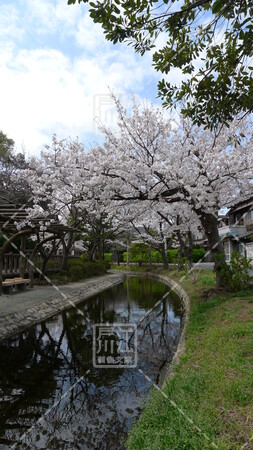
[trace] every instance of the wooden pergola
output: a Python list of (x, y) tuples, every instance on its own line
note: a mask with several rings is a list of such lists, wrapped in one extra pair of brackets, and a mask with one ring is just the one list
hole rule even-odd
[[(63, 239), (66, 233), (75, 231), (75, 228), (61, 224), (55, 216), (29, 218), (29, 222), (24, 224), (18, 231), (17, 224), (28, 220), (28, 213), (26, 210), (26, 205), (19, 205), (8, 202), (2, 197), (0, 203), (0, 230), (5, 240), (4, 244), (0, 250), (0, 295), (2, 291), (3, 271), (3, 265), (4, 257), (8, 248), (11, 246), (19, 253), (19, 265), (18, 269), (20, 277), (24, 277), (26, 265), (28, 261), (30, 283), (30, 287), (33, 287), (34, 261), (41, 247), (46, 243), (52, 240), (59, 239)], [(25, 255), (26, 247), (26, 238), (32, 235), (38, 235), (41, 231), (41, 227), (43, 227), (43, 231), (49, 235), (36, 243), (34, 248), (29, 258)], [(20, 238), (21, 240), (20, 251), (15, 244), (15, 241)]]

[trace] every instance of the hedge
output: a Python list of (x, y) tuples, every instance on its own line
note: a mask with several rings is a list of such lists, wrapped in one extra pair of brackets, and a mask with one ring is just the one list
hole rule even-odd
[(193, 248), (192, 256), (192, 260), (195, 264), (196, 263), (203, 259), (204, 256), (206, 251), (205, 250), (204, 248), (195, 248), (194, 250)]
[(71, 281), (76, 281), (93, 276), (101, 275), (105, 274), (108, 268), (108, 263), (105, 261), (83, 262), (79, 259), (75, 259), (77, 260), (69, 260), (67, 264), (67, 272), (70, 276)]
[(173, 263), (177, 264), (178, 262), (178, 249), (171, 249), (167, 250), (167, 253), (168, 263)]
[[(194, 248), (192, 252), (192, 260), (195, 264), (196, 263), (204, 257), (205, 253), (205, 249), (201, 248)], [(168, 263), (175, 264), (179, 263), (178, 262), (178, 249), (168, 249), (167, 252)], [(151, 253), (151, 257), (152, 263), (162, 263), (163, 261), (161, 253), (157, 251), (152, 251)], [(127, 252), (123, 252), (123, 261), (127, 263)], [(129, 258), (129, 262), (137, 262), (135, 258), (132, 258), (130, 253)], [(148, 262), (148, 258), (144, 258), (147, 260), (144, 262)], [(182, 257), (183, 255), (184, 257), (184, 251), (183, 253)]]

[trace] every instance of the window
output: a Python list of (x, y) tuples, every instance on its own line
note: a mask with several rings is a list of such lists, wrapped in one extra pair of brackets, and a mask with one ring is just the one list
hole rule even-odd
[(239, 251), (240, 255), (245, 256), (246, 251), (245, 250), (245, 245), (241, 244), (239, 244)]
[(252, 224), (253, 222), (253, 210), (251, 211), (249, 211), (246, 216), (246, 223), (248, 224)]
[(224, 250), (226, 262), (229, 262), (230, 260), (230, 241), (226, 241), (222, 244), (224, 245)]

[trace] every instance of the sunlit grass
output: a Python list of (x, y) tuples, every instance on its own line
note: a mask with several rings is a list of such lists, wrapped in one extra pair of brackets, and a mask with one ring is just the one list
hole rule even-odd
[[(190, 274), (184, 276), (176, 271), (167, 272), (168, 276), (181, 281), (182, 285), (191, 297), (191, 312), (186, 334), (186, 350), (176, 371), (175, 375), (163, 388), (167, 396), (176, 403), (189, 418), (222, 450), (238, 450), (249, 440), (253, 433), (253, 311), (252, 296), (253, 292), (249, 290), (231, 294), (224, 292), (219, 292), (206, 299), (202, 294), (211, 289), (215, 289), (215, 278), (212, 271), (203, 270), (198, 275), (197, 283)], [(154, 390), (152, 394), (152, 399), (147, 404), (139, 420), (131, 432), (127, 443), (128, 449), (191, 450), (199, 450), (213, 448), (208, 440), (167, 400), (158, 392)]]

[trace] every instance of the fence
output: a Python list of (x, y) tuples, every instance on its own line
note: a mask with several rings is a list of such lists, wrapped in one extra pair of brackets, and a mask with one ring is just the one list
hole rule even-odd
[[(18, 254), (6, 253), (3, 258), (3, 274), (9, 274), (7, 275), (15, 274), (19, 274), (20, 255)], [(25, 260), (25, 273), (26, 271), (27, 273), (29, 264), (27, 260)]]

